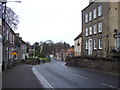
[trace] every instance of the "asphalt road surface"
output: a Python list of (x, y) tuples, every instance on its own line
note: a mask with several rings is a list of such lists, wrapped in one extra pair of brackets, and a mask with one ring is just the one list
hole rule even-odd
[(55, 60), (51, 60), (51, 61), (52, 62), (43, 64), (35, 66), (32, 69), (36, 76), (42, 84), (44, 88), (118, 88), (118, 77), (116, 76), (103, 73), (99, 72), (92, 71), (78, 68), (74, 68), (66, 66), (65, 67), (65, 62)]

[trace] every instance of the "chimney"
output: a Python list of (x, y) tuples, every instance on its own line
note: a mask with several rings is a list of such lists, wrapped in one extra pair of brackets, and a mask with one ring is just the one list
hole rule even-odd
[(19, 33), (15, 33), (17, 34), (15, 35), (19, 37)]
[(89, 0), (89, 4), (90, 4), (96, 1), (97, 0)]
[(18, 37), (21, 39), (22, 41), (22, 37)]

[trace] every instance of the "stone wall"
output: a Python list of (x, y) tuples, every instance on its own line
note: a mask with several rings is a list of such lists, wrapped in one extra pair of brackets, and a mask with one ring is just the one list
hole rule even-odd
[(77, 57), (73, 57), (71, 58), (67, 58), (66, 63), (66, 65), (71, 66), (76, 66), (85, 68), (92, 69), (96, 70), (109, 72), (118, 73), (118, 68), (119, 70), (118, 64), (120, 64), (118, 61), (119, 60), (110, 60), (106, 59), (94, 58), (77, 58), (79, 57), (75, 58)]

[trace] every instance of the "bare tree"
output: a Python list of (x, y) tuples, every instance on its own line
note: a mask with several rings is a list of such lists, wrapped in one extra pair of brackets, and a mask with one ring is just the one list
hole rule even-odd
[(7, 7), (6, 8), (6, 21), (12, 29), (12, 30), (16, 30), (18, 27), (19, 21), (19, 17), (11, 8)]

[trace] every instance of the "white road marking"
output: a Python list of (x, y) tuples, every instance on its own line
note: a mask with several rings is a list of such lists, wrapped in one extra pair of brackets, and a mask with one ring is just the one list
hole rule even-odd
[(103, 83), (101, 83), (101, 85), (106, 86), (112, 88), (116, 88), (118, 87), (114, 87), (114, 86)]
[(72, 74), (78, 77), (80, 77), (84, 79), (88, 79), (88, 78), (80, 75), (74, 74)]
[(34, 66), (32, 69), (32, 70), (40, 82), (43, 86), (44, 88), (48, 88), (54, 90), (53, 88), (43, 77), (35, 68)]

